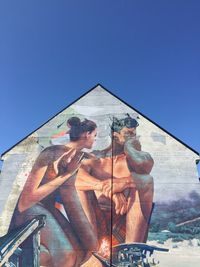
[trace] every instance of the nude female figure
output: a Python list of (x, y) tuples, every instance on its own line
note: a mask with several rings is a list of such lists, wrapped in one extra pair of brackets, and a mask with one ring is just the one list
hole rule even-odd
[[(78, 222), (76, 216), (73, 218), (75, 222), (71, 221), (70, 212), (69, 213), (69, 220), (61, 214), (59, 210), (55, 208), (56, 196), (60, 194), (65, 209), (70, 211), (70, 203), (73, 207), (73, 202), (67, 202), (68, 207), (65, 206), (66, 202), (65, 199), (69, 197), (62, 192), (62, 187), (66, 188), (72, 184), (81, 163), (80, 162), (84, 155), (82, 151), (83, 148), (91, 148), (94, 142), (96, 135), (96, 125), (94, 122), (87, 120), (82, 121), (76, 119), (75, 123), (71, 122), (70, 137), (70, 142), (65, 145), (57, 145), (48, 147), (42, 151), (36, 160), (32, 169), (28, 177), (18, 202), (13, 219), (15, 227), (20, 225), (39, 214), (46, 214), (46, 225), (41, 231), (41, 244), (43, 248), (40, 259), (42, 266), (55, 267), (71, 267), (80, 266), (85, 256), (79, 236), (79, 231), (74, 231), (73, 224)], [(77, 208), (80, 214), (83, 213), (81, 205), (77, 204)], [(75, 192), (71, 193), (74, 197), (74, 201), (78, 200)]]

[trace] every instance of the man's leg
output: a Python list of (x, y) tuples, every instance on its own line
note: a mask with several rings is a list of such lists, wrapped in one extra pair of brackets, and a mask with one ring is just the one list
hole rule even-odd
[(144, 230), (144, 218), (142, 213), (140, 204), (139, 199), (138, 191), (136, 191), (133, 189), (130, 190), (129, 201), (129, 209), (126, 216), (126, 237), (125, 241), (126, 243), (139, 242), (143, 242), (143, 233), (142, 233)]
[(148, 175), (140, 175), (135, 178), (134, 179), (136, 183), (137, 187), (137, 190), (131, 189), (130, 192), (129, 198), (130, 204), (129, 209), (127, 213), (126, 220), (126, 242), (145, 242), (146, 236), (146, 234), (148, 230), (148, 226), (151, 213), (152, 209), (153, 197), (153, 180), (152, 176)]
[(144, 218), (146, 227), (144, 228), (145, 232), (144, 233), (143, 242), (146, 242), (148, 235), (148, 231), (151, 215), (153, 207), (153, 200), (154, 188), (153, 177), (149, 175), (146, 177), (142, 187), (139, 191), (139, 196), (141, 208)]

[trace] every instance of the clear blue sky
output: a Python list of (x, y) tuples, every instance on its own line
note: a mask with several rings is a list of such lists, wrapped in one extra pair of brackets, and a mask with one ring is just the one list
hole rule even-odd
[(0, 139), (0, 153), (8, 149), (96, 84), (100, 83), (124, 100), (196, 150), (200, 152), (200, 110), (199, 106), (200, 98), (200, 0), (194, 0), (78, 0), (23, 0), (0, 0), (0, 101), (1, 105), (0, 120), (1, 124)]

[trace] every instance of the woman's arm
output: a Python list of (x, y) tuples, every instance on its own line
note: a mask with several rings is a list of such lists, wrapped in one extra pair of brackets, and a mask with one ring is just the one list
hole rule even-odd
[(59, 162), (64, 156), (69, 155), (67, 156), (72, 156), (71, 150), (70, 150), (53, 162), (54, 166), (54, 170), (56, 171), (54, 179), (50, 181), (45, 184), (41, 185), (40, 184), (45, 174), (48, 167), (49, 161), (49, 155), (47, 159), (45, 153), (40, 155), (38, 159), (37, 159), (27, 180), (22, 192), (19, 200), (18, 207), (19, 211), (21, 212), (29, 208), (50, 194), (54, 191), (61, 185), (70, 177), (75, 173), (80, 166), (79, 159), (73, 162), (73, 166), (70, 167), (70, 171), (58, 176), (56, 176), (58, 172), (57, 167), (57, 166)]

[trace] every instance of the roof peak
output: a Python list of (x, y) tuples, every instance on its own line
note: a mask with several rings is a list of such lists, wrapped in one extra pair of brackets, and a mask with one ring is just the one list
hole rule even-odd
[[(112, 96), (112, 99), (115, 100), (115, 99), (119, 101), (123, 104), (132, 109), (140, 115), (142, 116), (149, 121), (165, 132), (192, 151), (196, 154), (199, 155), (199, 153), (193, 149), (173, 135), (159, 125), (153, 121), (136, 109), (129, 104), (124, 101), (112, 92), (105, 87), (105, 86), (100, 83), (97, 83), (97, 84), (87, 91), (77, 99), (75, 100), (60, 111), (44, 123), (35, 130), (30, 133), (30, 134), (26, 136), (21, 140), (14, 145), (3, 153), (2, 152), (2, 156), (3, 156), (17, 145), (23, 141), (46, 124), (57, 116), (65, 110), (77, 102), (82, 100), (85, 96), (88, 96), (94, 92), (98, 90), (99, 92), (102, 91), (105, 95), (105, 91), (108, 95)], [(103, 100), (101, 99), (100, 99), (101, 101)]]

